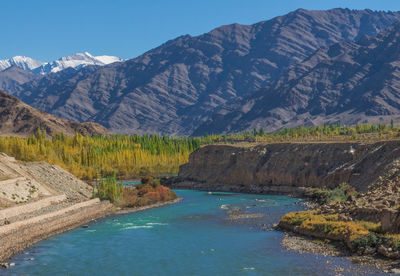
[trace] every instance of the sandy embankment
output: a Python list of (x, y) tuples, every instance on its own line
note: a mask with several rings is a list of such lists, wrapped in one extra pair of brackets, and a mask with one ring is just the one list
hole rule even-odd
[(54, 235), (67, 231), (98, 218), (104, 217), (112, 212), (113, 208), (112, 204), (108, 202), (100, 202), (92, 200), (87, 203), (86, 206), (81, 203), (67, 208), (23, 221), (19, 221), (11, 224), (0, 227), (0, 260), (4, 260), (8, 258), (36, 242)]
[(120, 214), (124, 214), (141, 211), (153, 208), (160, 207), (179, 202), (181, 198), (173, 200), (141, 207), (116, 210), (112, 204), (107, 201), (101, 202), (97, 199), (82, 202), (60, 210), (14, 223), (0, 227), (0, 261), (4, 261), (26, 248), (39, 241), (49, 237), (75, 228), (92, 221), (109, 215)]

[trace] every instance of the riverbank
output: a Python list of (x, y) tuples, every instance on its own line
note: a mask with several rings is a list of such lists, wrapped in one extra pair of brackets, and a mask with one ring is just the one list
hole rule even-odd
[(131, 213), (138, 212), (154, 208), (162, 207), (165, 206), (180, 202), (184, 198), (176, 198), (176, 199), (168, 201), (158, 203), (145, 206), (138, 207), (128, 208), (117, 209), (112, 215), (118, 215)]
[[(179, 199), (169, 200), (170, 191), (162, 187), (142, 187), (139, 194), (133, 193), (136, 197), (129, 197), (133, 202), (144, 207), (119, 209), (107, 200), (101, 201), (94, 197), (94, 188), (58, 166), (42, 162), (21, 162), (0, 152), (0, 262), (6, 260), (15, 254), (37, 242), (47, 238), (67, 231), (86, 224), (92, 221), (111, 215), (135, 212), (179, 202)], [(3, 262), (3, 267), (8, 267)]]
[[(4, 275), (41, 275), (45, 276), (65, 274), (80, 275), (84, 274), (91, 275), (158, 275), (160, 271), (166, 275), (244, 275), (248, 274), (267, 275), (336, 275), (332, 272), (338, 266), (345, 268), (349, 275), (366, 275), (381, 272), (375, 269), (364, 268), (341, 257), (327, 257), (311, 254), (299, 254), (283, 249), (280, 244), (283, 234), (270, 228), (286, 212), (304, 209), (297, 199), (284, 196), (245, 194), (211, 194), (200, 191), (176, 190), (177, 196), (185, 199), (178, 203), (168, 206), (130, 214), (112, 216), (89, 225), (89, 228), (80, 228), (39, 243), (11, 259), (16, 265), (5, 271)], [(253, 218), (229, 219), (229, 210), (240, 210), (247, 214), (264, 214), (263, 217)], [(127, 262), (122, 260), (143, 260), (139, 262)], [(66, 263), (75, 264), (72, 266), (65, 266)], [(327, 259), (331, 264), (325, 264)], [(361, 271), (365, 273), (351, 273)]]
[(0, 261), (3, 261), (26, 248), (39, 241), (54, 235), (62, 233), (80, 226), (89, 222), (106, 216), (112, 213), (114, 207), (107, 201), (101, 202), (97, 200), (91, 200), (91, 201), (79, 203), (66, 208), (39, 216), (33, 217), (29, 219), (19, 221), (0, 227)]
[[(132, 213), (165, 206), (179, 202), (183, 198), (178, 198), (173, 200), (140, 207), (119, 209), (115, 207), (107, 201), (103, 201), (93, 200), (85, 206), (80, 205), (69, 207), (68, 210), (62, 210), (55, 213), (48, 214), (41, 217), (35, 217), (22, 223), (15, 223), (0, 227), (0, 262), (3, 262), (26, 248), (42, 240), (61, 233), (68, 231), (104, 217)], [(0, 266), (7, 267), (9, 264), (3, 263)]]
[[(296, 234), (292, 232), (285, 232), (281, 244), (283, 247), (290, 251), (294, 251), (300, 254), (316, 254), (325, 256), (340, 257), (344, 257), (354, 263), (370, 266), (372, 266), (386, 273), (400, 273), (400, 267), (398, 261), (377, 256), (363, 255), (365, 256), (353, 255), (351, 251), (346, 248), (341, 242), (333, 242), (329, 240), (323, 240), (305, 236)], [(338, 272), (343, 272), (343, 267), (337, 267)]]

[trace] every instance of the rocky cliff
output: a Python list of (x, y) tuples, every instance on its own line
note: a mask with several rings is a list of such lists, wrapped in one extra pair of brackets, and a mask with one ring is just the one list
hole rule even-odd
[(172, 181), (174, 187), (178, 187), (226, 191), (291, 193), (304, 191), (305, 187), (321, 187), (333, 188), (344, 182), (351, 184), (358, 192), (365, 192), (383, 176), (387, 170), (400, 165), (396, 160), (400, 158), (400, 141), (389, 141), (391, 142), (364, 143), (284, 143), (250, 146), (222, 145), (213, 145), (202, 147), (191, 154), (188, 163), (181, 166), (179, 172), (179, 176)]

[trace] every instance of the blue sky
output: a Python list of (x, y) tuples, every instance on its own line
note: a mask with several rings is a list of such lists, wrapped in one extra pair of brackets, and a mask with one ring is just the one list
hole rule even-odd
[(25, 55), (44, 61), (49, 61), (72, 53), (87, 51), (95, 55), (109, 54), (119, 56), (126, 59), (135, 57), (159, 45), (168, 40), (184, 34), (199, 35), (219, 26), (233, 23), (250, 24), (284, 14), (298, 8), (313, 9), (326, 9), (338, 7), (356, 9), (389, 10), (396, 11), (400, 10), (400, 0), (394, 0), (276, 0), (144, 0), (140, 1), (116, 0), (0, 0), (0, 10), (2, 26), (0, 30), (0, 59), (7, 58), (17, 55)]

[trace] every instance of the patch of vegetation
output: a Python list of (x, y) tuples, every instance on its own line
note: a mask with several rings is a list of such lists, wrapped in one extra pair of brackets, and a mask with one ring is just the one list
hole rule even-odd
[(369, 232), (367, 235), (363, 235), (359, 237), (352, 240), (351, 239), (351, 244), (353, 248), (353, 250), (360, 252), (363, 252), (368, 251), (376, 247), (377, 246), (379, 241), (379, 237), (374, 233), (373, 232)]
[(365, 229), (371, 232), (378, 233), (376, 234), (381, 234), (382, 232), (382, 230), (381, 223), (377, 223), (366, 221), (358, 221), (358, 223), (362, 225)]
[(316, 200), (322, 204), (327, 203), (334, 203), (338, 202), (341, 203), (345, 201), (351, 196), (355, 196), (358, 194), (357, 193), (353, 187), (346, 183), (342, 183), (337, 187), (331, 190), (330, 189), (322, 188), (314, 188), (310, 187), (306, 189), (306, 191), (305, 195)]
[(332, 190), (327, 200), (328, 203), (334, 203), (338, 202), (341, 203), (345, 201), (351, 196), (355, 196), (357, 193), (353, 187), (346, 183), (342, 183), (337, 187)]
[[(301, 230), (306, 230), (307, 232), (323, 234), (332, 239), (336, 240), (340, 240), (351, 245), (352, 250), (360, 252), (364, 252), (377, 247), (382, 241), (381, 227), (380, 223), (376, 223), (365, 221), (341, 221), (338, 214), (323, 215), (319, 214), (315, 211), (304, 211), (300, 212), (293, 212), (287, 214), (281, 218), (281, 222), (283, 222), (293, 226), (297, 226)], [(393, 235), (385, 239), (389, 240), (390, 239), (393, 244), (395, 243), (400, 246), (400, 235), (396, 236)]]
[(99, 197), (101, 199), (109, 200), (119, 207), (139, 207), (172, 200), (177, 198), (177, 195), (170, 189), (161, 185), (159, 179), (149, 176), (143, 177), (141, 181), (142, 183), (138, 185), (125, 187), (117, 181), (115, 175), (104, 179), (97, 185), (97, 193), (95, 193), (95, 197)]
[(386, 247), (390, 247), (394, 250), (400, 251), (400, 234), (391, 234), (387, 233), (383, 235), (382, 234), (381, 240), (382, 238), (382, 243), (384, 243), (384, 244), (388, 246)]
[(156, 187), (146, 184), (138, 187), (125, 187), (123, 195), (121, 201), (117, 204), (122, 207), (139, 207), (153, 204), (161, 202), (169, 201), (177, 198), (177, 195), (173, 191), (168, 188), (160, 185)]
[(300, 226), (304, 221), (313, 217), (315, 217), (314, 216), (316, 212), (314, 211), (301, 211), (297, 212), (292, 212), (287, 214), (281, 218), (281, 222), (282, 222), (295, 226)]
[(114, 175), (113, 177), (109, 176), (104, 179), (101, 179), (99, 184), (97, 186), (97, 192), (94, 197), (98, 197), (103, 200), (110, 200), (111, 202), (115, 202), (120, 199), (121, 196), (123, 192), (123, 186), (122, 184), (117, 182), (116, 176)]

